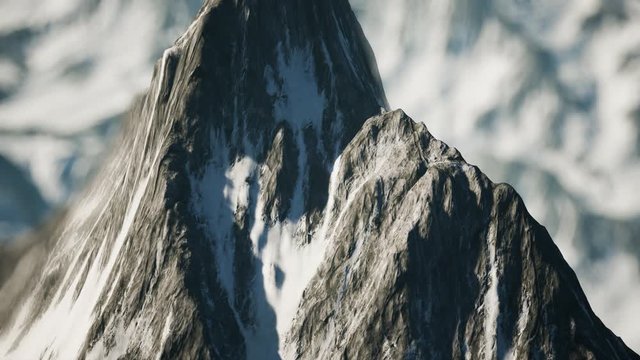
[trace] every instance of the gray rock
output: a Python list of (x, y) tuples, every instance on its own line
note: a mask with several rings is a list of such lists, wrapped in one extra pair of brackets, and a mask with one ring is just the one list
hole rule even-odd
[(11, 358), (159, 358), (204, 359), (212, 358), (345, 357), (355, 358), (504, 357), (511, 349), (516, 357), (635, 357), (592, 313), (573, 274), (542, 227), (531, 218), (513, 190), (504, 185), (494, 185), (457, 153), (398, 111), (367, 119), (388, 108), (371, 52), (346, 0), (315, 1), (301, 0), (231, 1), (207, 1), (193, 24), (159, 62), (149, 92), (132, 112), (112, 155), (80, 199), (56, 221), (15, 250), (0, 252), (0, 262), (10, 259), (15, 269), (0, 272), (0, 355)]
[(331, 213), (343, 212), (331, 222), (335, 231), (327, 258), (305, 291), (286, 344), (291, 358), (367, 358), (399, 359), (404, 358), (560, 358), (638, 358), (592, 312), (576, 278), (544, 228), (530, 216), (520, 198), (509, 185), (493, 183), (475, 167), (467, 164), (456, 150), (433, 138), (422, 124), (416, 124), (399, 110), (369, 120), (343, 153), (337, 170), (340, 186)]

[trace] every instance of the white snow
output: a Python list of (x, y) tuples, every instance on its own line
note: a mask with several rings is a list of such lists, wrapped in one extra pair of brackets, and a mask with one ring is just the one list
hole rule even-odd
[[(389, 98), (394, 107), (401, 107), (415, 118), (427, 122), (434, 135), (461, 149), (472, 163), (476, 163), (495, 180), (514, 182), (509, 173), (491, 172), (493, 168), (515, 161), (534, 168), (540, 168), (558, 178), (566, 191), (584, 200), (589, 210), (624, 218), (640, 214), (639, 200), (629, 180), (638, 178), (639, 158), (632, 154), (638, 138), (629, 114), (639, 105), (640, 67), (621, 68), (624, 58), (640, 46), (635, 34), (640, 30), (640, 12), (637, 5), (624, 1), (629, 22), (608, 21), (602, 29), (590, 36), (582, 30), (582, 23), (600, 7), (599, 1), (540, 1), (534, 5), (526, 2), (501, 2), (496, 12), (522, 26), (523, 35), (514, 34), (495, 16), (484, 16), (475, 45), (461, 53), (447, 52), (448, 39), (461, 27), (471, 27), (471, 23), (458, 24), (451, 14), (463, 6), (456, 2), (427, 1), (419, 3), (352, 0), (376, 53)], [(542, 81), (535, 66), (543, 66), (533, 52), (536, 47), (548, 52), (557, 63), (557, 79), (563, 89), (559, 90), (550, 82), (544, 82), (537, 88), (522, 80), (530, 76)], [(592, 93), (596, 94), (594, 108), (583, 112), (573, 109), (561, 114), (564, 95), (586, 98)], [(480, 119), (490, 111), (495, 111), (495, 128), (484, 129)], [(509, 109), (520, 90), (527, 95), (521, 108)], [(549, 140), (559, 134), (565, 145), (555, 149)], [(564, 117), (558, 129), (552, 121), (556, 115)], [(537, 196), (532, 192), (523, 193), (526, 203)], [(478, 12), (468, 20), (477, 21), (484, 15)], [(545, 212), (538, 212), (536, 218), (545, 219)]]
[[(166, 318), (162, 334), (161, 345), (161, 349), (165, 344), (171, 332), (171, 327), (172, 329), (174, 319), (174, 315), (173, 311), (170, 311), (168, 316)], [(158, 352), (158, 357), (156, 358), (160, 359), (162, 352)]]
[[(21, 314), (8, 335), (0, 339), (0, 352), (8, 358), (23, 359), (45, 357), (54, 355), (63, 359), (77, 358), (78, 352), (83, 344), (94, 317), (95, 306), (101, 295), (105, 292), (108, 280), (111, 275), (116, 261), (135, 217), (148, 183), (149, 177), (145, 177), (140, 183), (130, 203), (119, 232), (115, 239), (110, 253), (106, 254), (106, 241), (101, 247), (95, 259), (101, 259), (106, 256), (108, 260), (105, 266), (101, 267), (101, 261), (96, 261), (90, 265), (90, 269), (78, 298), (73, 301), (74, 291), (67, 291), (58, 303), (52, 303), (44, 313), (31, 327), (27, 333), (20, 337), (20, 331), (32, 306), (22, 306)], [(81, 279), (81, 273), (74, 274), (74, 279), (70, 288), (75, 288)], [(18, 348), (10, 350), (11, 342), (19, 340)], [(52, 339), (50, 343), (44, 345), (42, 339)], [(82, 268), (88, 265), (85, 258)], [(55, 297), (59, 297), (63, 294), (58, 293)]]
[(520, 299), (521, 303), (519, 313), (516, 332), (514, 334), (514, 338), (511, 347), (507, 352), (505, 356), (505, 360), (515, 360), (520, 359), (524, 356), (517, 351), (520, 347), (520, 345), (526, 338), (525, 329), (528, 324), (530, 316), (530, 298), (528, 294), (522, 294)]
[(117, 360), (123, 357), (126, 353), (129, 342), (134, 334), (132, 333), (133, 327), (125, 328), (123, 324), (119, 323), (115, 332), (113, 335), (114, 343), (109, 349), (105, 348), (104, 339), (100, 339), (93, 347), (87, 355), (87, 360)]
[[(259, 297), (254, 298), (258, 319), (255, 327), (242, 329), (247, 343), (248, 358), (264, 357), (264, 351), (273, 345), (270, 338), (275, 314), (275, 324), (280, 343), (280, 351), (304, 290), (315, 273), (324, 256), (330, 231), (327, 217), (316, 234), (307, 234), (303, 212), (303, 182), (307, 176), (299, 176), (296, 184), (289, 217), (283, 222), (268, 226), (264, 222), (264, 203), (251, 188), (263, 186), (257, 181), (259, 168), (253, 159), (247, 156), (228, 163), (228, 150), (223, 146), (226, 142), (222, 135), (213, 134), (212, 142), (215, 147), (212, 152), (214, 156), (204, 174), (199, 178), (192, 178), (194, 193), (194, 207), (203, 221), (207, 222), (215, 246), (220, 279), (229, 296), (229, 302), (233, 307), (234, 297), (234, 279), (233, 264), (234, 246), (231, 230), (234, 213), (241, 207), (253, 215), (250, 231), (253, 253), (261, 267), (259, 271), (263, 282), (256, 284), (266, 295), (266, 303), (262, 304)], [(303, 111), (284, 101), (275, 111), (284, 120), (294, 123), (293, 117)], [(303, 170), (307, 169), (305, 148), (297, 126), (304, 126), (304, 121), (294, 128), (299, 147), (298, 168)], [(288, 92), (303, 88), (309, 88), (308, 78), (301, 75), (297, 77), (303, 84), (284, 85)], [(333, 207), (333, 195), (337, 187), (335, 170), (331, 177), (328, 210)], [(307, 235), (312, 235), (310, 244), (303, 245)], [(333, 168), (338, 169), (338, 159)], [(275, 90), (276, 84), (272, 83), (271, 87)], [(318, 109), (316, 116), (322, 115)], [(267, 69), (265, 76), (270, 76)], [(303, 72), (307, 71), (298, 67)]]
[[(272, 227), (267, 227), (263, 220), (263, 202), (258, 200), (255, 211), (255, 221), (250, 232), (254, 255), (262, 265), (260, 271), (264, 282), (256, 285), (263, 287), (268, 304), (255, 304), (258, 315), (258, 323), (256, 329), (243, 329), (247, 342), (248, 357), (261, 356), (261, 352), (267, 346), (269, 329), (272, 320), (271, 313), (275, 314), (277, 332), (282, 343), (293, 318), (303, 291), (314, 274), (324, 255), (325, 239), (318, 236), (314, 237), (310, 244), (302, 246), (300, 237), (305, 235), (303, 224), (305, 218), (289, 219)], [(209, 224), (214, 238), (221, 281), (229, 295), (229, 299), (233, 306), (234, 290), (233, 255), (234, 246), (230, 232), (233, 213), (239, 206), (247, 206), (250, 194), (250, 181), (254, 181), (257, 169), (254, 161), (248, 158), (241, 158), (225, 172), (221, 162), (211, 166), (202, 179), (195, 180), (198, 202), (203, 204), (199, 211)], [(292, 208), (302, 209), (300, 188), (293, 200)], [(276, 271), (281, 273), (281, 279), (276, 279)], [(222, 193), (218, 194), (216, 189), (223, 189)]]
[[(0, 31), (3, 35), (3, 51), (0, 55), (0, 90), (9, 90), (8, 96), (0, 100), (0, 154), (19, 166), (33, 181), (49, 206), (56, 207), (67, 202), (71, 196), (86, 184), (86, 180), (101, 163), (117, 127), (116, 119), (130, 107), (134, 98), (148, 87), (154, 64), (162, 50), (171, 44), (190, 22), (202, 3), (198, 0), (160, 1), (140, 0), (103, 0), (95, 2), (84, 0), (2, 0), (0, 4)], [(0, 230), (0, 237), (11, 235)], [(104, 134), (103, 127), (111, 129)]]
[(588, 281), (580, 281), (585, 291), (589, 296), (590, 305), (599, 311), (595, 314), (610, 321), (605, 324), (616, 334), (631, 334), (624, 338), (626, 345), (633, 349), (640, 349), (640, 337), (632, 335), (637, 333), (638, 320), (637, 315), (640, 308), (640, 269), (636, 258), (631, 255), (621, 251), (617, 251), (607, 258), (591, 267), (585, 277)]
[[(638, 52), (640, 41), (636, 35), (640, 32), (640, 6), (637, 1), (617, 1), (581, 0), (501, 1), (478, 11), (470, 11), (477, 3), (432, 0), (418, 1), (351, 0), (375, 53), (391, 106), (402, 108), (416, 120), (425, 121), (435, 136), (460, 149), (468, 161), (477, 165), (495, 181), (511, 183), (522, 196), (536, 219), (546, 226), (573, 267), (580, 265), (578, 275), (590, 298), (597, 299), (608, 284), (585, 284), (596, 280), (583, 270), (588, 262), (580, 234), (585, 214), (591, 213), (610, 221), (633, 221), (640, 216), (640, 193), (636, 190), (640, 169), (638, 124), (631, 116), (631, 111), (640, 107), (640, 61), (626, 62), (627, 56)], [(612, 329), (628, 312), (627, 306), (594, 305), (594, 309)], [(602, 25), (587, 32), (584, 22), (602, 8), (623, 8), (625, 20), (616, 19), (616, 15), (604, 15)], [(478, 38), (462, 51), (452, 52), (447, 49), (448, 41), (461, 33)], [(621, 324), (618, 334), (631, 343), (640, 340), (640, 331)], [(545, 79), (539, 72), (540, 68), (554, 66), (555, 73)], [(581, 110), (568, 104), (573, 97), (587, 107)], [(630, 234), (627, 239), (620, 233), (620, 244), (633, 240), (632, 229), (626, 228)], [(522, 93), (525, 97), (521, 105), (515, 102)], [(543, 82), (536, 85), (523, 80), (529, 79)], [(612, 245), (620, 252), (626, 251), (621, 245)], [(486, 114), (494, 115), (485, 122), (481, 121)], [(553, 138), (560, 138), (560, 145), (554, 145)], [(613, 304), (624, 300), (610, 298)], [(571, 209), (571, 214), (565, 214), (562, 209)], [(465, 14), (456, 19), (456, 11)], [(517, 30), (504, 24), (515, 24)]]
[[(61, 202), (69, 196), (71, 189), (65, 184), (63, 174), (66, 164), (74, 159), (78, 151), (78, 145), (46, 135), (34, 136), (6, 136), (0, 136), (0, 152), (22, 168), (29, 169), (29, 173), (35, 185), (39, 188), (44, 199), (53, 203)], [(96, 150), (101, 150), (102, 146), (98, 145)], [(91, 154), (87, 153), (87, 158), (91, 158)]]
[(0, 87), (9, 87), (16, 86), (19, 82), (20, 74), (20, 70), (14, 63), (0, 57)]
[(484, 359), (489, 360), (493, 360), (497, 352), (498, 324), (498, 316), (500, 312), (499, 306), (498, 281), (498, 264), (496, 256), (496, 224), (492, 222), (489, 226), (487, 237), (489, 267), (488, 282), (488, 288), (484, 298), (483, 304), (485, 312), (484, 321)]
[[(64, 275), (65, 282), (71, 280), (70, 289), (74, 289), (80, 285), (81, 291), (75, 300), (73, 291), (62, 292), (63, 287), (59, 288), (45, 311), (30, 327), (28, 332), (21, 334), (21, 330), (27, 323), (34, 299), (30, 299), (21, 309), (17, 319), (8, 332), (0, 338), (0, 353), (10, 359), (27, 359), (54, 356), (63, 359), (76, 358), (84, 343), (97, 311), (96, 305), (102, 296), (110, 297), (120, 272), (115, 274), (116, 278), (111, 283), (107, 282), (113, 275), (114, 268), (134, 222), (150, 179), (159, 159), (161, 146), (158, 146), (151, 159), (149, 174), (133, 174), (132, 162), (138, 160), (131, 154), (125, 153), (123, 168), (127, 177), (138, 176), (135, 189), (126, 208), (126, 212), (113, 240), (106, 239), (102, 242), (94, 259), (89, 264), (89, 258), (80, 258), (81, 248), (74, 247), (74, 243), (85, 246), (97, 223), (91, 229), (89, 233), (83, 233), (74, 228), (74, 224), (81, 224), (83, 219), (100, 209), (97, 221), (109, 205), (112, 194), (105, 193), (104, 189), (97, 187), (80, 206), (73, 210), (71, 225), (62, 235), (56, 250), (61, 256), (66, 256), (65, 250), (70, 251), (72, 264)], [(154, 104), (147, 120), (146, 131), (135, 139), (134, 148), (147, 149), (151, 128), (155, 118), (155, 109), (160, 93), (157, 89)], [(82, 273), (70, 273), (78, 262), (82, 263), (81, 269), (89, 268), (86, 278), (82, 280)], [(51, 271), (57, 268), (60, 258), (52, 257), (44, 269)], [(169, 51), (166, 51), (160, 67), (164, 69)], [(43, 339), (51, 339), (49, 343), (43, 343)], [(158, 80), (158, 84), (162, 83), (162, 75)], [(88, 214), (82, 210), (91, 210)], [(141, 141), (145, 142), (140, 146)]]
[(233, 265), (235, 246), (233, 235), (231, 232), (235, 213), (239, 206), (247, 206), (249, 199), (249, 185), (256, 168), (256, 163), (251, 159), (247, 157), (240, 159), (233, 164), (228, 164), (228, 149), (222, 144), (226, 143), (225, 139), (214, 135), (212, 142), (217, 147), (211, 152), (214, 156), (201, 179), (191, 178), (194, 190), (194, 205), (196, 210), (205, 222), (209, 225), (215, 250), (220, 280), (228, 294), (230, 302), (233, 306), (235, 293), (234, 286), (234, 278)]
[[(531, 71), (530, 55), (522, 44), (498, 26), (496, 18), (487, 19), (476, 46), (463, 55), (446, 54), (447, 31), (453, 27), (451, 17), (455, 2), (419, 1), (350, 0), (361, 9), (359, 16), (378, 56), (377, 60), (392, 104), (425, 121), (433, 133), (460, 148), (465, 156), (489, 173), (494, 180), (516, 181), (506, 167), (512, 162), (521, 163), (532, 173), (539, 172), (557, 179), (567, 196), (562, 196), (560, 229), (550, 229), (572, 266), (585, 260), (576, 237), (581, 213), (586, 209), (614, 220), (632, 219), (640, 213), (637, 180), (640, 176), (640, 163), (631, 152), (639, 137), (626, 113), (638, 101), (633, 97), (639, 93), (638, 68), (620, 69), (624, 55), (637, 44), (639, 5), (625, 0), (629, 22), (609, 22), (590, 39), (581, 30), (582, 21), (595, 11), (601, 2), (593, 0), (522, 2), (502, 1), (499, 6), (507, 18), (517, 21), (540, 48), (558, 56), (560, 82), (574, 93), (585, 94), (593, 84), (599, 95), (593, 110), (570, 114), (561, 129), (552, 128), (550, 120), (560, 103), (549, 85), (530, 96), (523, 108), (512, 114), (504, 109), (515, 90), (526, 86), (518, 80)], [(111, 0), (101, 1), (97, 11), (87, 16), (76, 16), (80, 0), (8, 0), (0, 2), (0, 32), (6, 33), (23, 26), (52, 29), (27, 47), (27, 77), (13, 100), (0, 103), (0, 129), (13, 130), (36, 128), (63, 135), (76, 134), (126, 109), (132, 96), (147, 86), (157, 49), (164, 48), (190, 19), (185, 2), (129, 1)], [(49, 202), (63, 201), (77, 184), (68, 184), (60, 176), (67, 161), (78, 156), (80, 166), (74, 165), (74, 179), (81, 179), (98, 160), (94, 150), (105, 144), (100, 140), (76, 143), (60, 136), (1, 136), (0, 152), (28, 171)], [(281, 118), (301, 126), (317, 124), (322, 95), (314, 89), (307, 49), (290, 56), (281, 53), (270, 84), (271, 94), (285, 94), (295, 89), (290, 101), (282, 97), (277, 108)], [(609, 283), (601, 278), (578, 273), (597, 313), (627, 341), (639, 343), (640, 333), (624, 316), (634, 312), (634, 300), (608, 290)], [(555, 216), (549, 201), (539, 196), (549, 188), (543, 175), (527, 184), (514, 183), (537, 218), (544, 224)], [(611, 276), (627, 278), (630, 291), (639, 289), (634, 273), (616, 264), (617, 254), (593, 265)], [(498, 126), (483, 132), (477, 119), (490, 108), (498, 108)], [(0, 63), (0, 81), (16, 82), (16, 66), (6, 62)], [(75, 64), (88, 64), (89, 73), (77, 77), (62, 72)], [(566, 144), (559, 148), (549, 147), (545, 140), (560, 132)], [(160, 28), (167, 14), (178, 21), (173, 29)], [(279, 72), (292, 75), (293, 83), (279, 85)], [(314, 116), (298, 118), (304, 109), (307, 105)], [(636, 261), (628, 257), (622, 262), (632, 269)]]
[(306, 48), (289, 49), (287, 45), (280, 43), (277, 49), (278, 69), (265, 68), (265, 78), (267, 82), (267, 90), (270, 95), (277, 96), (274, 112), (275, 119), (286, 121), (295, 129), (302, 129), (310, 124), (319, 130), (321, 123), (326, 103), (326, 98), (319, 90), (315, 77), (315, 71), (310, 50)]
[[(16, 94), (0, 108), (0, 129), (12, 129), (39, 128), (66, 134), (74, 133), (103, 122), (107, 118), (121, 113), (129, 107), (133, 97), (148, 86), (152, 68), (160, 49), (170, 44), (190, 19), (192, 9), (188, 11), (186, 2), (159, 5), (154, 2), (140, 0), (123, 3), (118, 0), (101, 1), (93, 12), (77, 17), (82, 0), (50, 0), (26, 6), (23, 0), (10, 0), (0, 3), (0, 13), (4, 14), (0, 26), (15, 27), (31, 24), (35, 27), (49, 24), (49, 30), (36, 38), (33, 43), (26, 46), (27, 68), (26, 76)], [(180, 25), (175, 28), (164, 28), (164, 18), (175, 18)], [(81, 76), (67, 70), (79, 67)], [(19, 16), (20, 9), (27, 11)]]

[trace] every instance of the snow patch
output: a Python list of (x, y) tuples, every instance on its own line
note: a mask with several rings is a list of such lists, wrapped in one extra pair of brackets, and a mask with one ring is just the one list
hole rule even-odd
[(202, 178), (191, 178), (194, 201), (193, 205), (196, 211), (207, 225), (213, 241), (219, 273), (219, 278), (229, 297), (230, 304), (233, 308), (235, 294), (234, 283), (234, 262), (235, 245), (232, 230), (236, 212), (242, 207), (246, 209), (249, 205), (250, 183), (253, 179), (256, 167), (255, 161), (248, 157), (237, 159), (235, 163), (228, 165), (228, 149), (224, 146), (226, 142), (223, 136), (213, 135), (212, 142), (215, 146), (212, 152), (214, 156), (207, 167)]
[[(71, 273), (76, 266), (67, 267), (64, 281), (71, 280), (70, 289), (74, 289), (81, 285), (80, 293), (74, 300), (74, 291), (61, 292), (64, 287), (60, 287), (43, 314), (30, 325), (28, 333), (21, 334), (22, 329), (27, 326), (34, 302), (33, 297), (22, 307), (16, 321), (5, 336), (0, 338), (0, 354), (4, 354), (8, 358), (22, 359), (56, 357), (64, 359), (77, 358), (98, 312), (97, 304), (103, 296), (110, 297), (114, 288), (108, 289), (108, 281), (112, 276), (116, 276), (111, 285), (116, 284), (120, 272), (114, 273), (114, 268), (133, 225), (160, 155), (161, 146), (158, 146), (151, 159), (149, 171), (143, 175), (131, 166), (137, 158), (129, 154), (125, 160), (125, 177), (133, 176), (137, 177), (134, 193), (128, 201), (123, 219), (112, 242), (106, 239), (101, 243), (93, 262), (89, 264), (89, 258), (80, 259), (81, 248), (69, 246), (76, 243), (86, 247), (86, 241), (92, 234), (97, 221), (88, 233), (83, 233), (73, 226), (61, 235), (59, 252), (69, 249), (72, 253), (71, 261), (72, 265), (82, 262), (81, 270), (89, 267), (85, 280), (82, 279), (82, 273)], [(110, 203), (111, 194), (98, 187), (78, 209), (86, 208), (96, 212), (98, 206), (102, 206), (98, 221)], [(151, 128), (155, 121), (156, 108), (160, 93), (157, 85), (152, 111), (148, 114), (146, 132), (137, 135), (133, 148), (145, 151), (149, 148), (148, 144)], [(79, 224), (88, 215), (74, 210), (72, 224)], [(58, 267), (59, 258), (52, 258), (45, 268), (50, 272)], [(161, 65), (163, 73), (170, 50), (165, 53)], [(51, 339), (50, 343), (44, 344), (41, 339)], [(144, 145), (139, 147), (140, 138), (144, 138)], [(163, 82), (163, 77), (159, 76), (158, 85)], [(113, 234), (110, 228), (107, 234)], [(110, 250), (106, 249), (111, 244)], [(111, 227), (115, 224), (107, 224)]]
[(302, 129), (310, 125), (319, 130), (321, 125), (326, 104), (326, 99), (317, 82), (311, 51), (307, 48), (289, 49), (280, 43), (277, 48), (277, 70), (267, 66), (264, 74), (267, 85), (267, 93), (277, 97), (274, 108), (274, 116), (276, 120), (289, 122), (293, 129)]
[(498, 323), (497, 322), (500, 309), (498, 289), (498, 264), (496, 256), (496, 225), (492, 222), (489, 226), (487, 237), (487, 242), (489, 254), (489, 267), (488, 288), (483, 300), (483, 304), (485, 312), (484, 323), (484, 360), (493, 360), (494, 356), (497, 352)]
[[(171, 329), (173, 325), (174, 318), (174, 314), (173, 310), (171, 310), (165, 321), (162, 334), (160, 350), (163, 348), (171, 332)], [(157, 359), (161, 359), (162, 351), (159, 351)]]
[[(110, 253), (106, 254), (106, 242), (103, 243), (96, 257), (98, 260), (106, 257), (108, 261), (103, 268), (100, 261), (95, 261), (91, 266), (79, 296), (74, 302), (73, 291), (66, 292), (59, 303), (55, 303), (32, 325), (27, 333), (20, 337), (20, 331), (26, 324), (27, 317), (31, 310), (31, 306), (24, 306), (16, 323), (9, 334), (0, 343), (0, 353), (6, 354), (9, 358), (22, 359), (56, 356), (60, 358), (76, 358), (86, 339), (86, 335), (93, 323), (96, 305), (101, 295), (105, 294), (105, 289), (126, 238), (134, 221), (149, 180), (148, 176), (139, 184), (129, 205), (119, 232), (114, 241)], [(72, 289), (76, 287), (81, 279), (81, 274), (76, 274), (75, 279), (70, 287)], [(19, 341), (17, 349), (11, 349), (10, 344), (15, 340)], [(51, 343), (43, 344), (41, 339), (52, 339)], [(82, 268), (88, 265), (86, 258)]]

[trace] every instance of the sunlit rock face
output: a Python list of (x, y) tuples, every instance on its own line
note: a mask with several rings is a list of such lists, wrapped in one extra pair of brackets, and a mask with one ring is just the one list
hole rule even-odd
[(342, 154), (334, 169), (335, 197), (331, 199), (327, 212), (332, 244), (327, 251), (327, 257), (304, 292), (285, 346), (285, 357), (309, 359), (326, 358), (453, 359), (604, 358), (638, 358), (593, 313), (574, 273), (566, 263), (545, 229), (530, 216), (521, 199), (509, 185), (492, 183), (477, 167), (467, 164), (457, 150), (433, 138), (424, 125), (413, 122), (400, 110), (370, 119)]
[(133, 357), (150, 358), (155, 356), (249, 358), (278, 356), (280, 341), (296, 308), (298, 298), (323, 257), (325, 241), (321, 241), (322, 219), (329, 196), (329, 181), (333, 163), (367, 118), (387, 107), (372, 53), (346, 0), (326, 2), (288, 1), (255, 2), (207, 1), (188, 30), (160, 58), (149, 91), (132, 111), (111, 154), (90, 185), (57, 223), (38, 239), (25, 239), (29, 244), (9, 248), (4, 258), (15, 265), (12, 274), (3, 269), (0, 314), (0, 354), (16, 358)]
[[(522, 195), (533, 215), (547, 227), (580, 278), (597, 312), (636, 349), (640, 349), (640, 328), (626, 314), (638, 311), (640, 294), (637, 243), (640, 233), (640, 202), (635, 187), (640, 175), (638, 162), (640, 111), (639, 91), (640, 77), (638, 34), (640, 19), (637, 2), (631, 0), (547, 1), (378, 1), (350, 0), (375, 51), (391, 106), (403, 108), (418, 121), (426, 122), (435, 135), (463, 150), (470, 162), (478, 165), (495, 180), (510, 182)], [(158, 1), (154, 0), (51, 0), (41, 1), (5, 0), (0, 7), (0, 81), (0, 157), (0, 173), (10, 173), (0, 192), (0, 241), (25, 232), (44, 220), (83, 186), (100, 165), (134, 97), (147, 88), (155, 60), (187, 26), (202, 4), (199, 0)]]
[(414, 122), (400, 110), (390, 112), (371, 50), (347, 1), (271, 0), (257, 1), (207, 0), (191, 25), (157, 63), (149, 90), (131, 111), (112, 152), (89, 185), (69, 207), (39, 232), (0, 248), (0, 354), (4, 358), (200, 358), (472, 358), (638, 358), (593, 314), (576, 278), (544, 228), (532, 218), (511, 186), (494, 184), (455, 149), (434, 138), (422, 123)]
[(483, 1), (385, 1), (351, 0), (352, 4), (374, 49), (391, 106), (401, 107), (417, 120), (425, 122), (434, 134), (462, 151), (470, 162), (476, 164), (493, 179), (508, 182), (516, 188), (537, 220), (547, 227), (571, 265), (575, 268), (597, 313), (636, 349), (640, 349), (640, 327), (627, 315), (640, 310), (640, 280), (638, 242), (640, 235), (640, 196), (636, 189), (640, 173), (638, 110), (640, 106), (640, 39), (640, 7), (636, 1), (517, 1), (505, 0)]

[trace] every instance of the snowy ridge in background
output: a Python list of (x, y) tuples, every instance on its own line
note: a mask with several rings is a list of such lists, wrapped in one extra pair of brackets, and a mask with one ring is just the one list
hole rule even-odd
[[(39, 207), (31, 208), (17, 200), (8, 202), (0, 201), (0, 238), (17, 233), (40, 221), (49, 208), (65, 202), (99, 163), (110, 139), (117, 131), (119, 120), (131, 105), (134, 97), (147, 88), (155, 60), (184, 30), (202, 3), (198, 0), (158, 2), (145, 0), (124, 1), (120, 0), (87, 1), (83, 0), (15, 1), (0, 2), (0, 84), (0, 156), (19, 168), (16, 176), (22, 176), (28, 186), (38, 188), (36, 192), (15, 180), (2, 189), (19, 197), (35, 197), (41, 199)], [(15, 205), (26, 207), (16, 214)], [(8, 171), (0, 160), (1, 172)]]
[[(463, 0), (441, 1), (407, 0), (388, 2), (380, 0), (350, 0), (374, 49), (391, 107), (403, 107), (413, 118), (423, 120), (437, 137), (460, 149), (471, 163), (477, 164), (495, 181), (510, 182), (523, 197), (531, 213), (547, 227), (579, 277), (596, 313), (634, 349), (640, 349), (640, 330), (629, 315), (640, 310), (640, 274), (638, 270), (640, 227), (640, 195), (636, 188), (640, 173), (640, 7), (637, 1), (567, 1)], [(0, 78), (0, 171), (11, 175), (0, 180), (0, 239), (22, 231), (42, 219), (48, 208), (65, 202), (98, 164), (122, 115), (148, 83), (155, 59), (184, 30), (200, 6), (200, 1), (49, 0), (45, 2), (9, 0), (0, 3)]]

